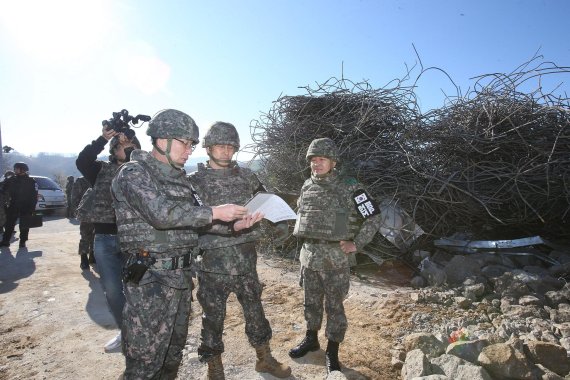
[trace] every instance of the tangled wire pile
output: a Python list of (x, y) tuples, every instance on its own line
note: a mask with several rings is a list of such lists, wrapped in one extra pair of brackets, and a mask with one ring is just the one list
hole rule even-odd
[(538, 234), (551, 238), (570, 237), (567, 221), (570, 208), (570, 110), (568, 98), (542, 93), (540, 89), (526, 94), (519, 89), (531, 79), (554, 74), (570, 73), (570, 68), (544, 63), (528, 70), (531, 61), (512, 73), (481, 76), (467, 95), (445, 100), (447, 105), (424, 114), (419, 111), (413, 86), (403, 86), (405, 81), (399, 80), (390, 88), (373, 89), (367, 82), (359, 83), (333, 78), (314, 89), (306, 87), (307, 95), (279, 97), (270, 111), (252, 124), (253, 150), (262, 162), (261, 178), (276, 192), (296, 194), (309, 174), (305, 153), (313, 138), (329, 137), (337, 143), (341, 152), (341, 171), (358, 178), (376, 198), (396, 200), (429, 235), (435, 238), (451, 235), (456, 232), (469, 232), (476, 239), (507, 239)]
[[(400, 169), (410, 173), (410, 168), (405, 166), (400, 145), (413, 142), (405, 135), (412, 135), (419, 114), (412, 89), (398, 86), (390, 89), (373, 89), (367, 82), (355, 83), (348, 80), (332, 78), (314, 90), (306, 86), (308, 96), (285, 96), (278, 99), (272, 110), (259, 121), (254, 121), (252, 134), (255, 152), (262, 162), (262, 175), (268, 184), (278, 192), (297, 194), (303, 182), (309, 175), (309, 168), (305, 156), (308, 147), (313, 139), (321, 137), (328, 137), (334, 140), (340, 149), (342, 170), (363, 179), (373, 193), (377, 186), (382, 186), (382, 193), (396, 193)], [(390, 191), (386, 187), (393, 187)]]

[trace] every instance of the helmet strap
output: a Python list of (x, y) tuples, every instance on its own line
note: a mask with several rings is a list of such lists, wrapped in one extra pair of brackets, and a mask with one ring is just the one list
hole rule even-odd
[(214, 157), (210, 152), (210, 148), (206, 149), (206, 150), (210, 160), (217, 164), (218, 166), (225, 167), (230, 167), (232, 162), (232, 161), (231, 157), (229, 160), (222, 160), (214, 158)]
[(167, 140), (167, 144), (166, 151), (164, 151), (156, 144), (156, 140), (153, 145), (159, 154), (164, 155), (167, 159), (169, 165), (175, 169), (180, 170), (183, 168), (178, 166), (172, 161), (170, 155), (172, 143), (172, 138), (168, 138)]

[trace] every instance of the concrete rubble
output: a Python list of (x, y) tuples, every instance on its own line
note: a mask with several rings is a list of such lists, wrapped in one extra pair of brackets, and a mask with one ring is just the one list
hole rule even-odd
[(427, 313), (418, 313), (411, 318), (412, 328), (392, 349), (392, 365), (401, 370), (401, 378), (406, 380), (432, 379), (570, 379), (570, 247), (536, 247), (545, 241), (529, 238), (532, 246), (524, 246), (524, 240), (517, 241), (519, 247), (502, 240), (502, 247), (483, 244), (479, 246), (463, 244), (469, 251), (456, 249), (461, 243), (449, 249), (451, 239), (445, 240), (446, 247), (439, 246), (432, 252), (415, 252), (420, 274), (410, 281), (416, 290), (411, 294), (411, 302), (431, 306), (433, 312), (453, 316), (449, 318), (435, 319)]

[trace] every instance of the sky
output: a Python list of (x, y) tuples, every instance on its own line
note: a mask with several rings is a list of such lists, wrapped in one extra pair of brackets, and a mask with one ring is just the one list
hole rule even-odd
[[(431, 70), (422, 75), (417, 84), (418, 101), (423, 111), (442, 106), (446, 96), (457, 92), (449, 78), (464, 91), (474, 84), (473, 77), (494, 72), (510, 73), (537, 53), (560, 66), (570, 66), (570, 43), (567, 18), (570, 14), (570, 1), (562, 0), (429, 0), (360, 0), (161, 0), (0, 0), (0, 122), (2, 143), (25, 155), (48, 153), (75, 155), (101, 134), (101, 122), (123, 108), (134, 114), (152, 115), (165, 108), (176, 108), (192, 116), (199, 126), (201, 136), (214, 121), (232, 122), (238, 128), (243, 146), (251, 143), (250, 124), (269, 111), (280, 96), (306, 94), (304, 87), (343, 77), (354, 82), (367, 81), (376, 89), (405, 76), (407, 69), (421, 62), (424, 68), (435, 67), (445, 71)], [(145, 124), (135, 131), (145, 150), (151, 148)], [(570, 93), (567, 75), (556, 79), (557, 91)], [(206, 156), (202, 148), (194, 151), (194, 157)], [(241, 153), (237, 159), (249, 159), (248, 153)]]

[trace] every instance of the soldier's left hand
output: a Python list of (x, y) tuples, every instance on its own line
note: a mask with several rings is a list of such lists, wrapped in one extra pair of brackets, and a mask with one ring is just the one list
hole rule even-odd
[(238, 231), (252, 227), (252, 226), (260, 221), (264, 218), (264, 214), (260, 212), (254, 212), (256, 213), (246, 215), (241, 219), (235, 222), (233, 226), (234, 231)]
[(340, 241), (340, 245), (343, 252), (347, 255), (357, 251), (357, 249), (355, 243), (352, 241)]

